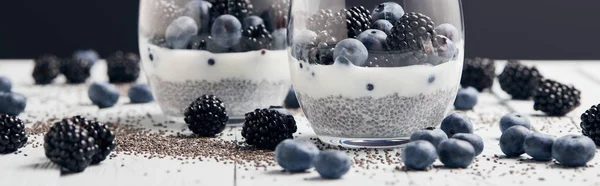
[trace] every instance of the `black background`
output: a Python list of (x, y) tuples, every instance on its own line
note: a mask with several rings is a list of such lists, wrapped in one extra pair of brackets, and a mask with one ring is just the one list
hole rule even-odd
[[(597, 20), (600, 16), (600, 1), (589, 0), (463, 0), (466, 32), (466, 56), (478, 56), (505, 59), (511, 58), (530, 59), (600, 59), (600, 24)], [(43, 53), (52, 53), (62, 56), (69, 56), (75, 49), (94, 48), (104, 56), (117, 50), (137, 51), (137, 26), (139, 3), (135, 0), (1, 0), (0, 5), (0, 58), (33, 58)]]

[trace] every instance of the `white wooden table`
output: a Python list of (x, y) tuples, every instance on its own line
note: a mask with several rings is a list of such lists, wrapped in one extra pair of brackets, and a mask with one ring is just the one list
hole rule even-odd
[[(355, 164), (349, 173), (341, 180), (321, 180), (314, 169), (307, 173), (295, 174), (282, 173), (280, 167), (252, 168), (252, 164), (240, 163), (225, 163), (212, 160), (197, 161), (183, 164), (181, 160), (169, 158), (159, 159), (149, 159), (136, 155), (117, 154), (114, 158), (106, 160), (99, 165), (88, 167), (83, 173), (73, 174), (61, 174), (60, 170), (46, 158), (42, 147), (34, 148), (31, 144), (21, 149), (21, 153), (0, 155), (0, 186), (95, 186), (140, 185), (149, 186), (214, 185), (259, 186), (276, 185), (297, 186), (304, 185), (429, 185), (435, 186), (450, 185), (462, 186), (467, 185), (600, 185), (600, 155), (590, 162), (587, 167), (577, 168), (564, 168), (551, 162), (531, 162), (526, 155), (516, 159), (509, 159), (503, 157), (498, 145), (499, 136), (498, 121), (501, 116), (514, 110), (530, 115), (534, 129), (558, 136), (574, 133), (580, 135), (579, 116), (592, 105), (600, 103), (600, 61), (524, 61), (529, 65), (536, 65), (545, 77), (572, 84), (582, 91), (582, 105), (565, 117), (546, 117), (540, 112), (532, 110), (533, 101), (513, 101), (501, 90), (496, 82), (492, 91), (481, 94), (479, 103), (473, 111), (466, 112), (475, 125), (475, 132), (485, 139), (485, 150), (468, 169), (445, 169), (439, 161), (434, 164), (434, 169), (427, 171), (403, 171), (400, 159), (395, 156), (401, 151), (397, 149), (385, 152), (378, 150), (368, 150), (372, 154), (398, 162), (394, 164), (380, 163), (373, 161), (368, 165), (359, 166)], [(28, 96), (28, 104), (25, 112), (19, 116), (30, 126), (37, 121), (45, 120), (52, 116), (65, 117), (76, 114), (91, 115), (105, 122), (114, 121), (121, 117), (146, 114), (160, 115), (160, 110), (155, 103), (140, 105), (129, 105), (127, 96), (121, 98), (118, 105), (112, 108), (101, 110), (91, 104), (87, 97), (87, 85), (65, 85), (63, 77), (50, 86), (34, 86), (31, 74), (33, 63), (28, 60), (0, 60), (0, 74), (10, 77), (15, 84), (14, 91)], [(299, 113), (297, 117), (301, 139), (315, 137), (304, 118)], [(92, 81), (107, 81), (106, 70), (102, 62), (93, 67)], [(242, 139), (238, 128), (230, 128), (225, 131), (224, 140), (236, 141)], [(161, 127), (154, 126), (148, 122), (141, 122), (138, 127), (154, 130)], [(375, 158), (366, 156), (366, 151), (349, 154), (355, 158)], [(43, 143), (42, 135), (30, 136), (30, 141)], [(180, 130), (186, 128), (181, 122), (168, 126)], [(504, 62), (500, 61), (497, 68), (499, 74), (502, 70)], [(147, 81), (141, 77), (140, 82)]]

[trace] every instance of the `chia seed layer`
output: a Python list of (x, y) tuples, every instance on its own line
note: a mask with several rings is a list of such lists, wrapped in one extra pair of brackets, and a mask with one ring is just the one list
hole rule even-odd
[(437, 126), (444, 117), (456, 94), (456, 89), (449, 89), (445, 90), (441, 90), (431, 94), (423, 94), (409, 97), (401, 96), (396, 93), (390, 95), (375, 99), (371, 97), (349, 98), (345, 98), (341, 96), (330, 96), (323, 98), (314, 98), (300, 92), (299, 91), (298, 98), (305, 114), (316, 134), (322, 136), (348, 138), (392, 138), (409, 137), (413, 131)]
[(257, 82), (249, 80), (237, 78), (231, 78), (223, 79), (217, 82), (212, 82), (204, 80), (177, 82), (165, 81), (156, 76), (150, 76), (150, 82), (155, 94), (155, 96), (163, 111), (166, 115), (178, 117), (182, 117), (184, 109), (193, 101), (197, 98), (205, 94), (211, 94), (220, 98), (225, 104), (228, 113), (230, 117), (243, 117), (245, 113), (252, 111), (257, 108), (264, 108), (273, 105), (281, 105), (291, 86), (291, 82), (285, 80), (273, 82), (269, 81), (265, 81)]

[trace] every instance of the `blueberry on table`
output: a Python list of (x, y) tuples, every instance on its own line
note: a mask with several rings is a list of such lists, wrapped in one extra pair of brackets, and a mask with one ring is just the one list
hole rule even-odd
[(552, 160), (552, 147), (556, 139), (556, 137), (547, 134), (539, 133), (533, 133), (527, 137), (524, 142), (524, 147), (525, 153), (532, 157), (534, 160), (541, 161), (548, 161)]
[(394, 2), (386, 2), (381, 4), (380, 4), (373, 10), (372, 15), (372, 19), (375, 20), (384, 19), (389, 21), (393, 23), (399, 20), (404, 14), (405, 13), (403, 8), (398, 4)]
[(300, 108), (300, 105), (298, 101), (297, 97), (293, 88), (291, 89), (290, 89), (286, 97), (284, 102), (285, 106), (289, 108), (293, 108), (295, 109)]
[(596, 146), (593, 141), (589, 138), (585, 136), (575, 135), (567, 135), (557, 139), (554, 143), (552, 147), (552, 156), (561, 164), (570, 167), (577, 167), (586, 165), (586, 164), (595, 157)]
[(214, 41), (219, 45), (223, 47), (229, 48), (234, 46), (234, 45), (238, 44), (242, 36), (242, 26), (239, 20), (235, 16), (225, 14), (217, 17), (212, 26), (211, 31), (211, 35)]
[(474, 147), (475, 153), (476, 156), (482, 153), (484, 146), (483, 140), (479, 135), (467, 133), (460, 133), (452, 136), (453, 139), (457, 139), (462, 140), (468, 142)]
[(0, 92), (11, 92), (12, 88), (12, 82), (9, 78), (4, 76), (0, 76)]
[(374, 22), (371, 27), (374, 29), (376, 29), (380, 30), (384, 32), (388, 35), (391, 34), (391, 31), (393, 27), (393, 25), (390, 21), (383, 19), (381, 19)]
[(473, 133), (473, 127), (471, 122), (467, 117), (467, 116), (461, 113), (453, 113), (444, 118), (443, 120), (440, 128), (446, 133), (448, 137), (452, 137), (454, 134), (461, 133)]
[(300, 141), (289, 139), (283, 141), (276, 146), (274, 153), (276, 162), (283, 168), (291, 172), (303, 172), (313, 167), (313, 163), (315, 159), (319, 154), (319, 150), (316, 145), (310, 142), (306, 141)]
[(445, 36), (454, 42), (457, 42), (461, 40), (462, 38), (461, 34), (457, 28), (453, 25), (448, 23), (444, 23), (439, 25), (435, 28), (435, 30), (437, 34)]
[(370, 51), (383, 51), (387, 50), (387, 43), (386, 38), (387, 40), (387, 34), (383, 31), (375, 29), (370, 29), (363, 32), (359, 35), (358, 35), (357, 39), (362, 42), (369, 52)]
[(212, 4), (209, 2), (202, 0), (192, 0), (185, 5), (185, 7), (183, 15), (193, 18), (197, 26), (198, 30), (202, 33), (208, 33), (210, 30), (210, 17), (209, 15)]
[(368, 51), (366, 47), (359, 40), (355, 39), (345, 39), (341, 41), (335, 46), (334, 52), (333, 55), (333, 59), (344, 58), (356, 66), (363, 66), (365, 63), (368, 57)]
[(262, 18), (258, 16), (256, 16), (252, 15), (254, 16), (249, 16), (244, 19), (243, 22), (243, 29), (247, 29), (252, 26), (253, 27), (257, 27), (259, 25), (264, 24), (264, 22)]
[(154, 98), (151, 91), (149, 86), (146, 84), (136, 84), (131, 87), (128, 92), (128, 95), (131, 101), (131, 103), (147, 103), (151, 102), (155, 99)]
[(118, 88), (115, 85), (107, 83), (103, 83), (93, 82), (88, 89), (88, 95), (90, 99), (93, 103), (101, 108), (106, 108), (111, 107), (115, 105), (119, 99), (120, 96)]
[(469, 143), (465, 141), (456, 139), (449, 139), (441, 142), (438, 147), (438, 156), (440, 160), (446, 167), (451, 168), (467, 168), (471, 164), (473, 160), (476, 155), (474, 147)]
[(15, 116), (23, 112), (24, 111), (27, 104), (27, 98), (24, 96), (18, 93), (10, 92), (0, 92), (0, 114), (6, 114)]
[(198, 27), (195, 21), (191, 17), (185, 16), (181, 16), (173, 21), (167, 28), (165, 36), (167, 42), (172, 48), (177, 49), (185, 49), (189, 42), (192, 37), (198, 34)]
[(91, 49), (86, 49), (88, 50), (78, 50), (74, 52), (73, 57), (74, 58), (84, 60), (89, 62), (87, 63), (91, 66), (90, 67), (94, 65), (100, 58), (98, 53), (95, 51)]
[(430, 142), (422, 140), (412, 141), (404, 147), (402, 155), (402, 159), (407, 168), (415, 170), (424, 170), (433, 164), (437, 157), (437, 152), (435, 147)]
[(454, 103), (455, 109), (460, 110), (470, 110), (474, 108), (474, 107), (478, 102), (478, 97), (479, 93), (475, 88), (471, 87), (466, 87), (468, 88), (461, 88), (459, 89)]
[(339, 179), (348, 172), (352, 163), (348, 155), (341, 151), (330, 150), (326, 150), (319, 153), (315, 159), (314, 164), (316, 171), (320, 174), (322, 178), (329, 179)]
[(501, 117), (499, 124), (501, 132), (505, 131), (509, 128), (513, 126), (522, 126), (530, 130), (531, 130), (531, 126), (530, 121), (528, 117), (521, 113), (510, 113)]
[(416, 131), (411, 135), (410, 140), (413, 141), (422, 140), (430, 142), (435, 148), (444, 140), (448, 139), (448, 137), (444, 131), (440, 129), (426, 130), (428, 129), (424, 130), (420, 130)]
[(508, 157), (515, 157), (519, 156), (524, 153), (525, 153), (524, 146), (524, 142), (527, 137), (532, 133), (529, 129), (522, 126), (513, 126), (503, 132), (500, 138), (500, 147), (503, 153)]

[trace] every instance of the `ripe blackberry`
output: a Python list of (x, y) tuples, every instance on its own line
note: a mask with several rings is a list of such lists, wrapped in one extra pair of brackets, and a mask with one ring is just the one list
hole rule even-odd
[[(411, 12), (404, 15), (396, 22), (395, 22), (391, 32), (387, 39), (387, 42), (391, 50), (403, 52), (408, 52), (421, 51), (425, 54), (432, 54), (438, 43), (436, 37), (437, 35), (434, 29), (435, 27), (434, 22), (427, 16), (420, 13)], [(419, 62), (426, 62), (427, 57), (422, 61)]]
[(345, 15), (346, 20), (347, 36), (349, 38), (355, 38), (359, 35), (364, 31), (370, 29), (371, 24), (372, 20), (371, 14), (369, 10), (362, 6), (356, 6), (349, 9), (345, 9), (341, 10), (341, 15)]
[(78, 84), (83, 83), (90, 77), (90, 73), (91, 65), (89, 65), (89, 62), (81, 59), (64, 59), (61, 63), (61, 73), (63, 73), (67, 79), (67, 83), (74, 84)]
[(252, 14), (253, 9), (253, 5), (252, 5), (250, 0), (214, 0), (216, 1), (212, 2), (212, 6), (210, 10), (211, 24), (215, 19), (221, 15), (226, 14), (232, 15), (241, 21), (248, 16)]
[(330, 34), (325, 31), (323, 31), (317, 36), (316, 41), (316, 45), (312, 46), (313, 47), (309, 49), (308, 56), (309, 54), (308, 61), (309, 63), (314, 64), (329, 65), (333, 64), (335, 60), (334, 61), (333, 55), (335, 47), (338, 42), (338, 41), (335, 37), (328, 35)]
[(94, 156), (98, 151), (98, 146), (93, 138), (88, 134), (87, 130), (77, 125), (70, 119), (63, 119), (62, 121), (56, 122), (44, 136), (44, 148), (46, 157), (50, 159), (53, 162), (59, 165), (70, 172), (82, 172), (92, 161)]
[(572, 86), (568, 86), (553, 80), (547, 79), (543, 79), (539, 84), (533, 98), (534, 102), (534, 109), (541, 111), (545, 113), (550, 116), (563, 116), (574, 109), (580, 105), (580, 91)]
[(582, 134), (589, 137), (590, 138), (596, 143), (596, 145), (600, 146), (600, 104), (596, 105), (594, 105), (589, 109), (584, 112), (581, 116), (581, 121), (580, 125), (582, 129)]
[(261, 17), (264, 21), (266, 27), (269, 32), (272, 32), (278, 29), (287, 27), (287, 23), (290, 5), (290, 1), (288, 0), (281, 0), (277, 1), (261, 14)]
[(79, 116), (75, 116), (69, 119), (76, 125), (86, 130), (88, 134), (88, 136), (94, 138), (96, 144), (98, 149), (97, 153), (93, 155), (91, 164), (94, 164), (101, 163), (99, 162), (104, 161), (116, 146), (114, 141), (115, 137), (114, 133), (108, 128), (108, 126), (103, 123), (99, 122), (95, 120), (87, 120), (86, 118)]
[(186, 109), (184, 113), (185, 117), (184, 119), (188, 126), (188, 127), (192, 132), (201, 136), (210, 137), (214, 136), (222, 132), (225, 128), (229, 118), (227, 113), (226, 108), (222, 101), (214, 95), (204, 95), (197, 99), (189, 105)]
[(272, 109), (257, 109), (254, 111), (245, 114), (245, 121), (242, 130), (242, 135), (245, 139), (246, 143), (261, 149), (268, 149), (272, 150), (282, 141), (286, 139), (291, 139), (294, 137), (291, 135), (297, 131), (297, 127), (293, 116), (288, 112), (286, 112), (281, 109), (274, 108)]
[(472, 87), (476, 88), (480, 92), (487, 88), (492, 87), (494, 81), (495, 75), (495, 65), (494, 60), (486, 58), (477, 58), (473, 59), (465, 59), (463, 68), (462, 73), (461, 85), (464, 87)]
[(14, 116), (10, 116), (5, 114), (0, 114), (0, 154), (10, 153), (15, 151), (24, 146), (28, 140), (28, 138), (25, 132), (25, 127), (22, 121), (18, 118)]
[(339, 39), (347, 37), (345, 30), (341, 30), (346, 27), (345, 23), (346, 17), (340, 12), (334, 12), (328, 9), (322, 9), (318, 13), (313, 15), (308, 19), (307, 28), (317, 33), (325, 32), (330, 35), (334, 37)]
[(60, 74), (60, 70), (61, 64), (59, 58), (53, 55), (46, 54), (46, 55), (41, 56), (35, 60), (35, 66), (32, 75), (34, 79), (36, 84), (49, 84)]
[(522, 65), (519, 61), (515, 60), (509, 60), (502, 73), (498, 77), (499, 83), (501, 88), (506, 92), (512, 96), (512, 99), (522, 100), (526, 100), (531, 98), (537, 87), (539, 82), (543, 78), (539, 72), (536, 67), (529, 67)]
[(109, 57), (107, 58), (106, 63), (107, 61), (108, 74), (110, 83), (127, 83), (136, 81), (140, 74), (140, 63), (139, 65), (140, 60), (138, 55), (133, 53), (125, 53), (121, 51), (117, 51)]
[(256, 27), (251, 26), (247, 29), (242, 32), (242, 37), (239, 45), (235, 47), (237, 52), (244, 52), (265, 49), (269, 50), (271, 47), (272, 37), (268, 30), (266, 29), (264, 24), (261, 24)]

